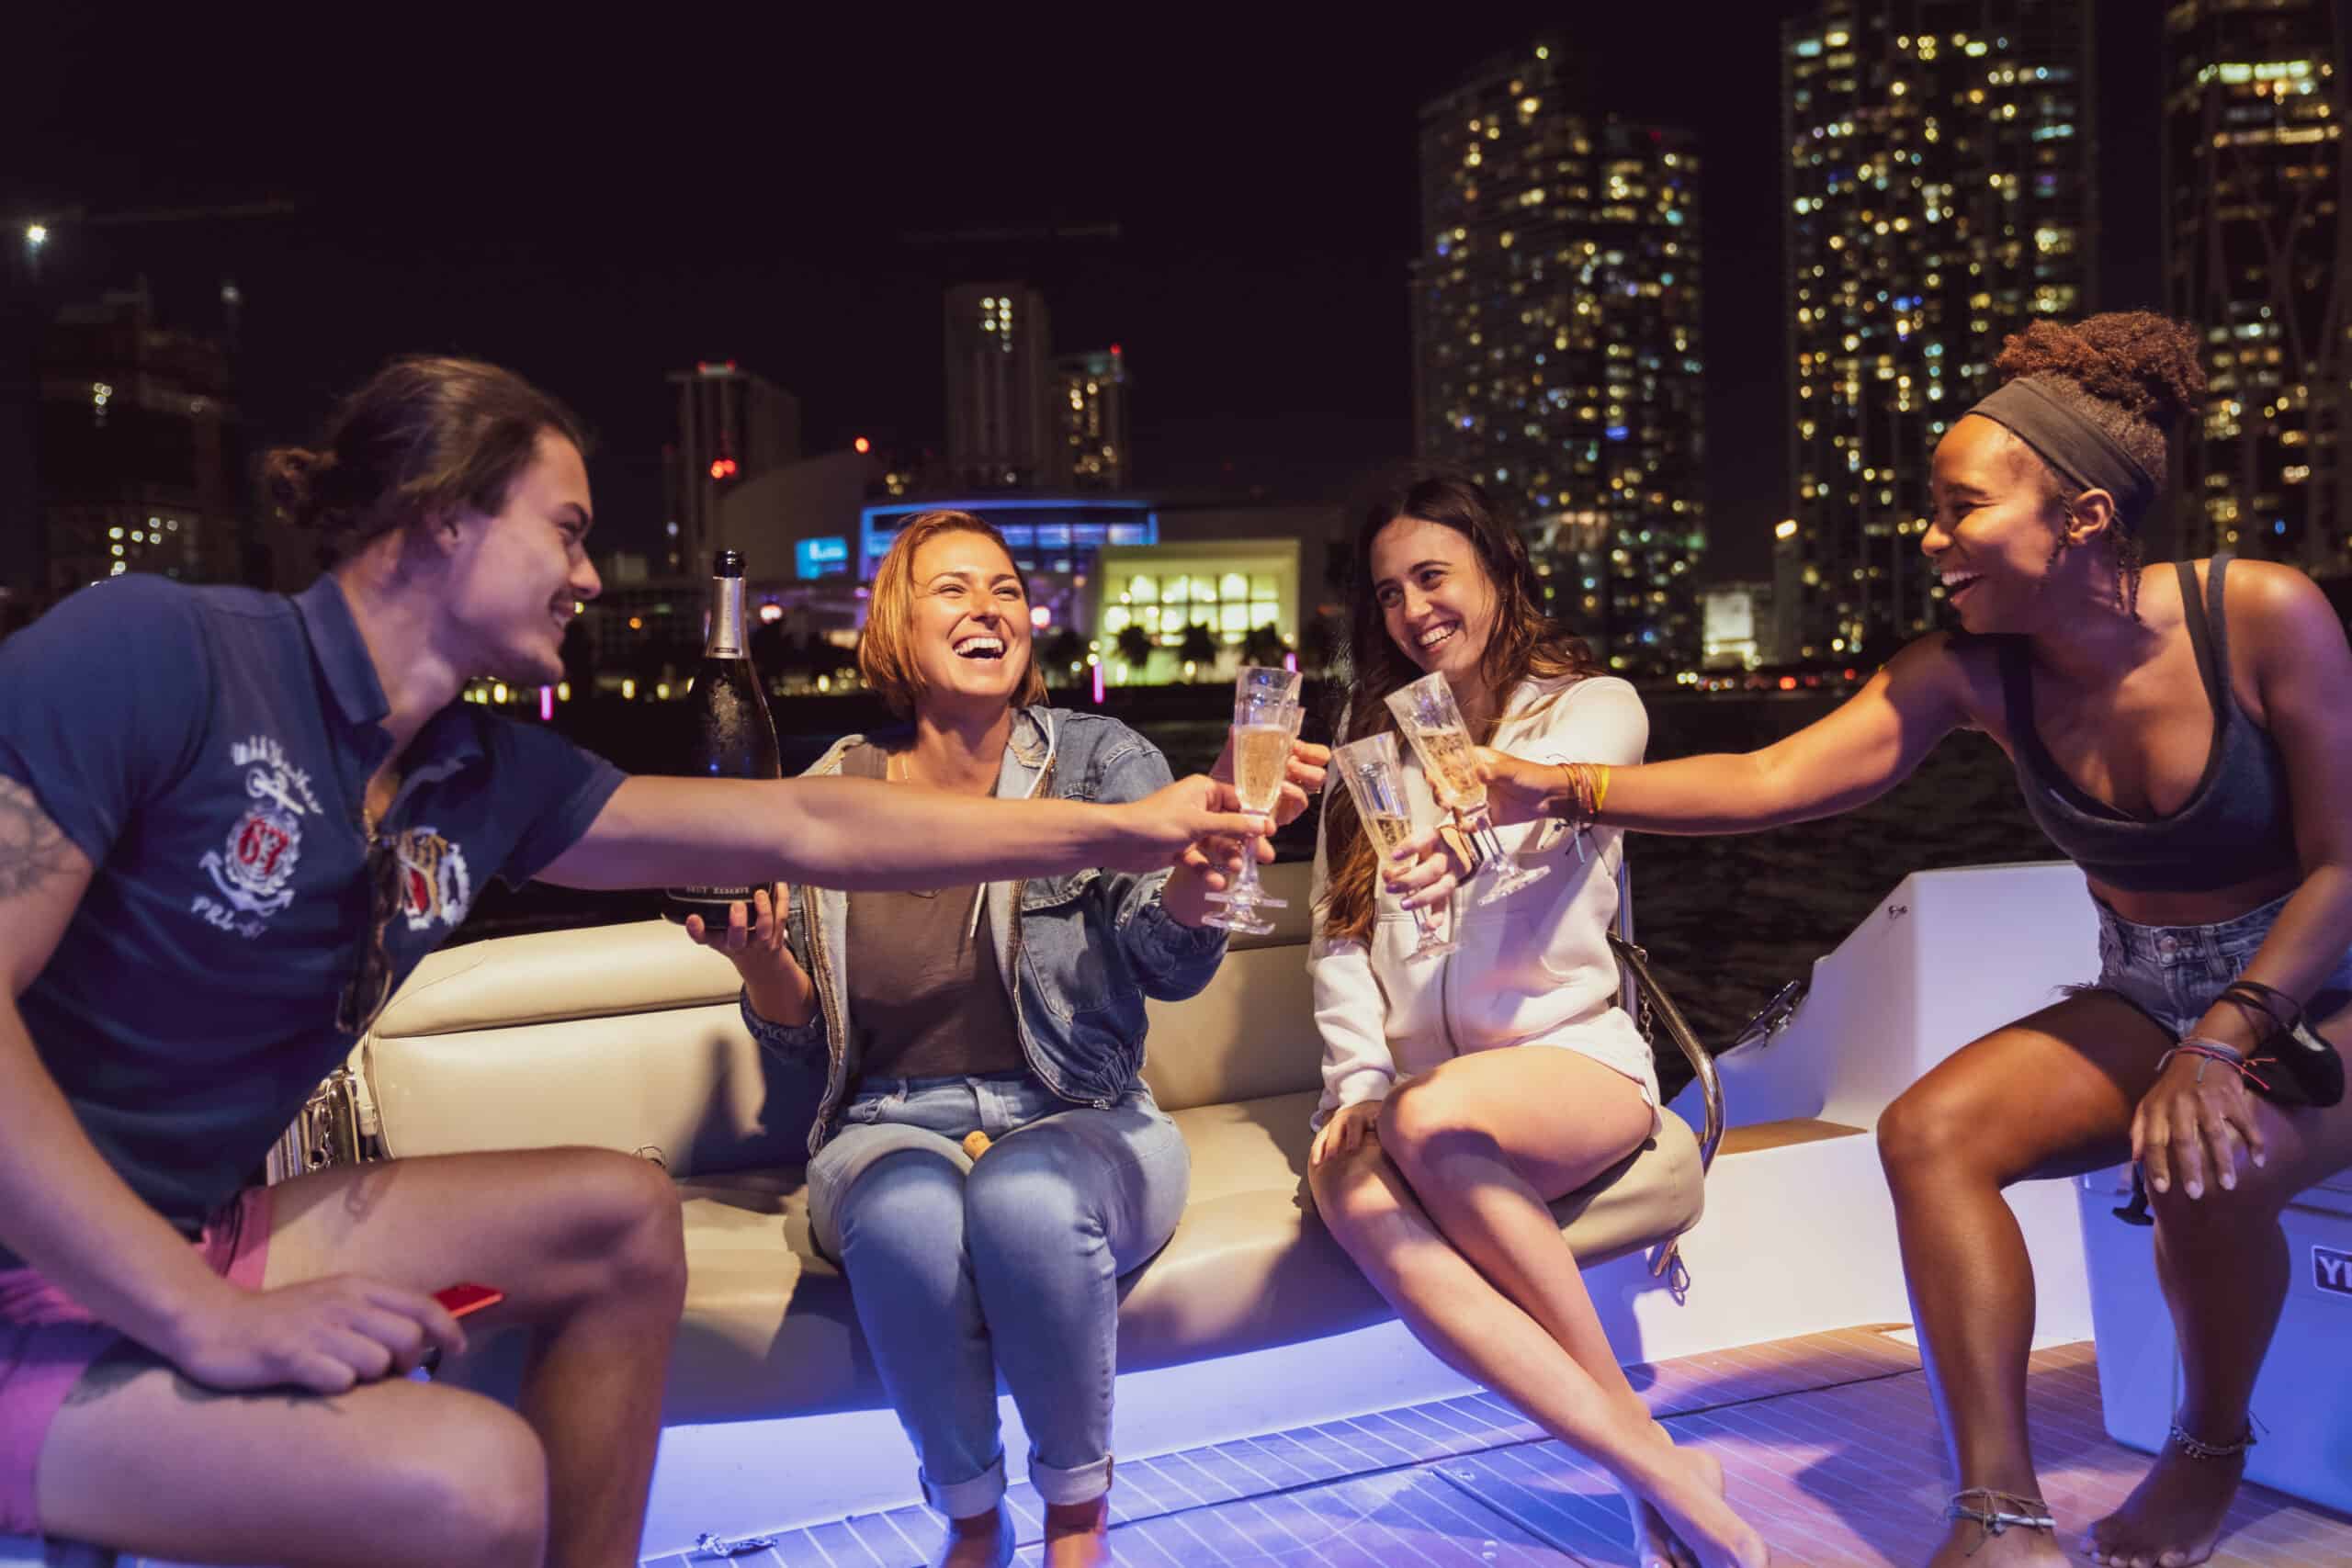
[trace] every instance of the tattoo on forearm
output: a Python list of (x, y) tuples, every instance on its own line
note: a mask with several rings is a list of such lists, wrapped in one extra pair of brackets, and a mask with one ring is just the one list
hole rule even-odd
[(51, 876), (64, 872), (69, 864), (67, 839), (44, 813), (31, 792), (15, 780), (0, 777), (0, 898), (13, 897), (32, 891)]

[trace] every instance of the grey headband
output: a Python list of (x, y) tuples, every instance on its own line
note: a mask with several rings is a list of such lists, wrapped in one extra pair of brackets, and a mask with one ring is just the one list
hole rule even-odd
[(2114, 437), (2030, 378), (2008, 381), (1966, 412), (2001, 424), (2033, 450), (2057, 475), (2082, 490), (2103, 490), (2114, 497), (2120, 523), (2132, 529), (2143, 518), (2161, 487), (2158, 478), (2149, 473)]

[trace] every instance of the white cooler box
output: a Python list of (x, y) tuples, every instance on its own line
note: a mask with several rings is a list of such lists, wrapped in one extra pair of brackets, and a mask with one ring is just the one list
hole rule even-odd
[[(2248, 1455), (2248, 1478), (2301, 1499), (2352, 1513), (2352, 1171), (2301, 1193), (2282, 1216), (2290, 1253), (2290, 1284), (2278, 1333), (2256, 1386), (2252, 1408), (2261, 1423), (2260, 1440)], [(2153, 1454), (2165, 1440), (2180, 1393), (2180, 1372), (2171, 1322), (2155, 1273), (2151, 1230), (2117, 1220), (2110, 1212), (2129, 1200), (2129, 1167), (2082, 1177), (2078, 1184), (2105, 1427), (2117, 1441)]]

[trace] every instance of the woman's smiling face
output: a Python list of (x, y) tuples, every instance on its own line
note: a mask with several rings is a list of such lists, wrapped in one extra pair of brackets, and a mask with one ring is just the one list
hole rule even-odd
[(989, 536), (964, 529), (948, 529), (922, 542), (911, 559), (910, 642), (920, 683), (919, 708), (944, 698), (988, 700), (1008, 705), (1022, 689), (1030, 665), (1032, 632), (1028, 604), (1018, 570), (1005, 552)]
[(1931, 478), (1932, 517), (1920, 543), (1964, 629), (1980, 634), (2031, 632), (2050, 610), (2044, 594), (2054, 575), (2063, 536), (2052, 519), (2048, 470), (2026, 446), (1997, 423), (1973, 415), (1959, 420), (1936, 447)]
[(1425, 671), (1442, 673), (1456, 687), (1476, 680), (1494, 622), (1498, 596), (1468, 537), (1456, 529), (1420, 518), (1401, 515), (1381, 528), (1369, 549), (1374, 590), (1388, 637), (1407, 657)]

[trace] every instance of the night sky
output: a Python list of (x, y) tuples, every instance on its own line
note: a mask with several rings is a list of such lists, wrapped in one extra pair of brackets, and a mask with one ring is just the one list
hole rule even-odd
[[(290, 215), (130, 225), (55, 224), (49, 278), (85, 296), (146, 274), (170, 324), (213, 327), (224, 274), (243, 290), (242, 402), (258, 441), (305, 437), (334, 394), (398, 351), (464, 352), (513, 365), (579, 407), (601, 436), (594, 470), (605, 547), (647, 547), (659, 524), (659, 454), (674, 410), (662, 374), (700, 358), (734, 358), (800, 396), (808, 450), (838, 449), (858, 434), (912, 449), (942, 440), (940, 287), (950, 281), (1023, 277), (1046, 291), (1057, 351), (1121, 343), (1134, 369), (1135, 473), (1144, 488), (1223, 487), (1289, 500), (1340, 494), (1363, 469), (1411, 450), (1408, 267), (1417, 244), (1416, 107), (1485, 59), (1552, 28), (1591, 107), (1694, 128), (1702, 137), (1713, 576), (1760, 570), (1784, 491), (1777, 33), (1783, 2), (1466, 7), (1408, 29), (1345, 12), (1322, 24), (1187, 9), (1071, 8), (1050, 23), (1011, 6), (953, 28), (893, 11), (871, 31), (752, 26), (628, 7), (622, 27), (503, 31), (401, 11), (309, 11), (311, 32), (236, 39), (210, 11), (164, 26), (107, 7), (8, 25), (20, 49), (0, 114), (0, 217), (84, 208), (93, 214), (287, 200)], [(2156, 4), (2102, 0), (2098, 121), (2104, 158), (2103, 305), (2157, 304)], [(1036, 236), (1110, 224), (1117, 239)]]

